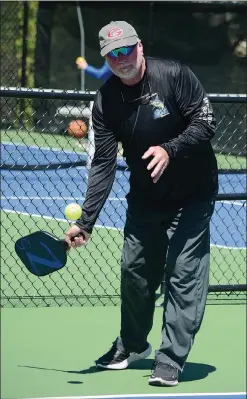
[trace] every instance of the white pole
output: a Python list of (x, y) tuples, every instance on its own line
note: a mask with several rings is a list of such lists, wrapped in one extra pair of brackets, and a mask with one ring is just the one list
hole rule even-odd
[(90, 101), (90, 111), (91, 113), (89, 118), (88, 137), (87, 156), (87, 165), (88, 171), (91, 167), (91, 165), (95, 150), (94, 137), (94, 133), (92, 125), (92, 115), (93, 101)]
[[(79, 25), (80, 31), (80, 52), (81, 52), (80, 56), (85, 57), (85, 38), (83, 22), (81, 10), (79, 1), (77, 1), (77, 12)], [(84, 91), (85, 89), (85, 73), (83, 69), (81, 69), (81, 90)]]
[[(92, 126), (92, 113), (93, 103), (94, 102), (90, 101), (90, 114), (89, 118), (88, 135), (87, 157), (87, 166), (88, 170), (90, 170), (95, 148), (94, 141), (94, 132)], [(83, 22), (81, 10), (79, 1), (77, 1), (77, 12), (80, 31), (80, 42), (81, 52), (80, 56), (85, 57), (85, 36)], [(85, 74), (84, 70), (81, 69), (81, 91), (85, 91)]]

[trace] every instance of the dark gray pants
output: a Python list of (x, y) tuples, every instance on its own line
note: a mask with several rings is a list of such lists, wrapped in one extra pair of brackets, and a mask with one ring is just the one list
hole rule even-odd
[(180, 370), (182, 370), (194, 340), (195, 335), (199, 329), (205, 309), (209, 276), (210, 238), (209, 226), (214, 207), (214, 202), (209, 201), (191, 205), (175, 212), (155, 212), (146, 214), (133, 209), (128, 210), (126, 223), (124, 231), (124, 243), (122, 255), (121, 274), (121, 329), (120, 334), (125, 348), (130, 351), (140, 351), (146, 343), (148, 335), (152, 327), (155, 304), (155, 294), (163, 279), (165, 273), (166, 284), (162, 332), (162, 344), (155, 354), (156, 361), (173, 364)]

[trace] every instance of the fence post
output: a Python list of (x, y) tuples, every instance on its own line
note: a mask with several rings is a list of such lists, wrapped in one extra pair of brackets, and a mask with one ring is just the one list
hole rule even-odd
[(90, 101), (90, 114), (88, 132), (88, 145), (87, 150), (88, 154), (87, 161), (87, 168), (90, 169), (95, 150), (94, 139), (94, 133), (92, 123), (92, 115), (93, 101)]

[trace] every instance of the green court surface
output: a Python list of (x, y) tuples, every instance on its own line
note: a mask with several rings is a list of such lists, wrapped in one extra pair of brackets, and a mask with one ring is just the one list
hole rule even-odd
[(93, 307), (2, 309), (1, 319), (1, 399), (15, 399), (43, 397), (68, 397), (90, 395), (100, 395), (168, 393), (183, 393), (240, 392), (246, 392), (246, 307), (242, 305), (208, 305), (201, 329), (198, 334), (178, 386), (173, 388), (151, 387), (146, 383), (152, 366), (154, 351), (160, 344), (160, 333), (162, 312), (160, 308), (156, 309), (153, 329), (149, 336), (149, 340), (153, 347), (153, 352), (149, 359), (133, 364), (130, 369), (122, 371), (97, 371), (94, 367), (94, 361), (108, 349), (119, 332), (120, 312), (119, 307)]
[[(1, 211), (1, 221), (5, 232), (2, 236), (1, 254), (2, 264), (1, 272), (2, 276), (1, 287), (2, 294), (1, 303), (3, 307), (10, 303), (16, 306), (27, 306), (47, 304), (52, 305), (57, 303), (67, 305), (63, 297), (67, 297), (67, 304), (74, 304), (92, 305), (100, 303), (106, 305), (119, 304), (119, 285), (120, 263), (123, 234), (121, 230), (110, 228), (95, 228), (91, 240), (84, 249), (70, 251), (67, 264), (65, 268), (49, 277), (49, 276), (40, 279), (28, 273), (17, 257), (14, 250), (14, 242), (22, 236), (36, 230), (47, 230), (62, 238), (69, 224), (65, 221), (25, 214), (10, 213)], [(210, 285), (236, 283), (245, 284), (246, 260), (245, 249), (226, 248), (211, 246), (211, 262)], [(42, 297), (31, 302), (30, 297)], [(8, 303), (6, 297), (10, 298)]]
[[(1, 131), (1, 141), (6, 142), (25, 145), (29, 146), (34, 145), (41, 147), (46, 147), (74, 151), (78, 152), (85, 151), (86, 145), (86, 140), (78, 140), (70, 137), (66, 135), (43, 133), (39, 132), (31, 131), (23, 129), (24, 130), (11, 130)], [(219, 169), (246, 169), (246, 160), (244, 156), (237, 156), (220, 154), (216, 154), (217, 158), (218, 164)]]
[[(99, 395), (177, 393), (243, 392), (246, 388), (246, 300), (245, 293), (231, 295), (231, 301), (222, 301), (217, 294), (210, 294), (203, 323), (192, 350), (178, 386), (172, 389), (147, 386), (147, 380), (152, 366), (154, 351), (150, 358), (134, 365), (130, 369), (123, 371), (95, 371), (94, 361), (106, 351), (119, 333), (120, 313), (119, 281), (121, 252), (123, 233), (121, 229), (99, 226), (94, 229), (91, 240), (84, 249), (70, 251), (65, 269), (41, 279), (29, 274), (17, 258), (14, 251), (14, 243), (21, 236), (37, 230), (46, 230), (62, 238), (69, 225), (66, 220), (29, 213), (27, 204), (27, 213), (9, 209), (1, 211), (1, 347), (1, 399), (17, 399)], [(245, 284), (246, 266), (246, 252), (243, 248), (211, 245), (210, 285)], [(47, 134), (26, 131), (22, 132), (8, 131), (2, 133), (2, 141), (81, 152), (86, 150), (86, 141), (80, 142), (67, 136)], [(240, 157), (217, 155), (219, 168), (246, 169), (246, 160)], [(154, 326), (149, 338), (154, 350), (159, 347), (162, 311), (161, 307), (156, 307)]]

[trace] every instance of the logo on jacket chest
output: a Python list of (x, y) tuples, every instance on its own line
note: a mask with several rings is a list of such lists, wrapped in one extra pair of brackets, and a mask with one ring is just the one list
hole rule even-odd
[(150, 99), (150, 104), (152, 108), (152, 111), (153, 119), (159, 119), (164, 117), (167, 115), (169, 115), (169, 112), (167, 108), (164, 104), (159, 98), (157, 93), (156, 92), (154, 96), (153, 94), (151, 101)]

